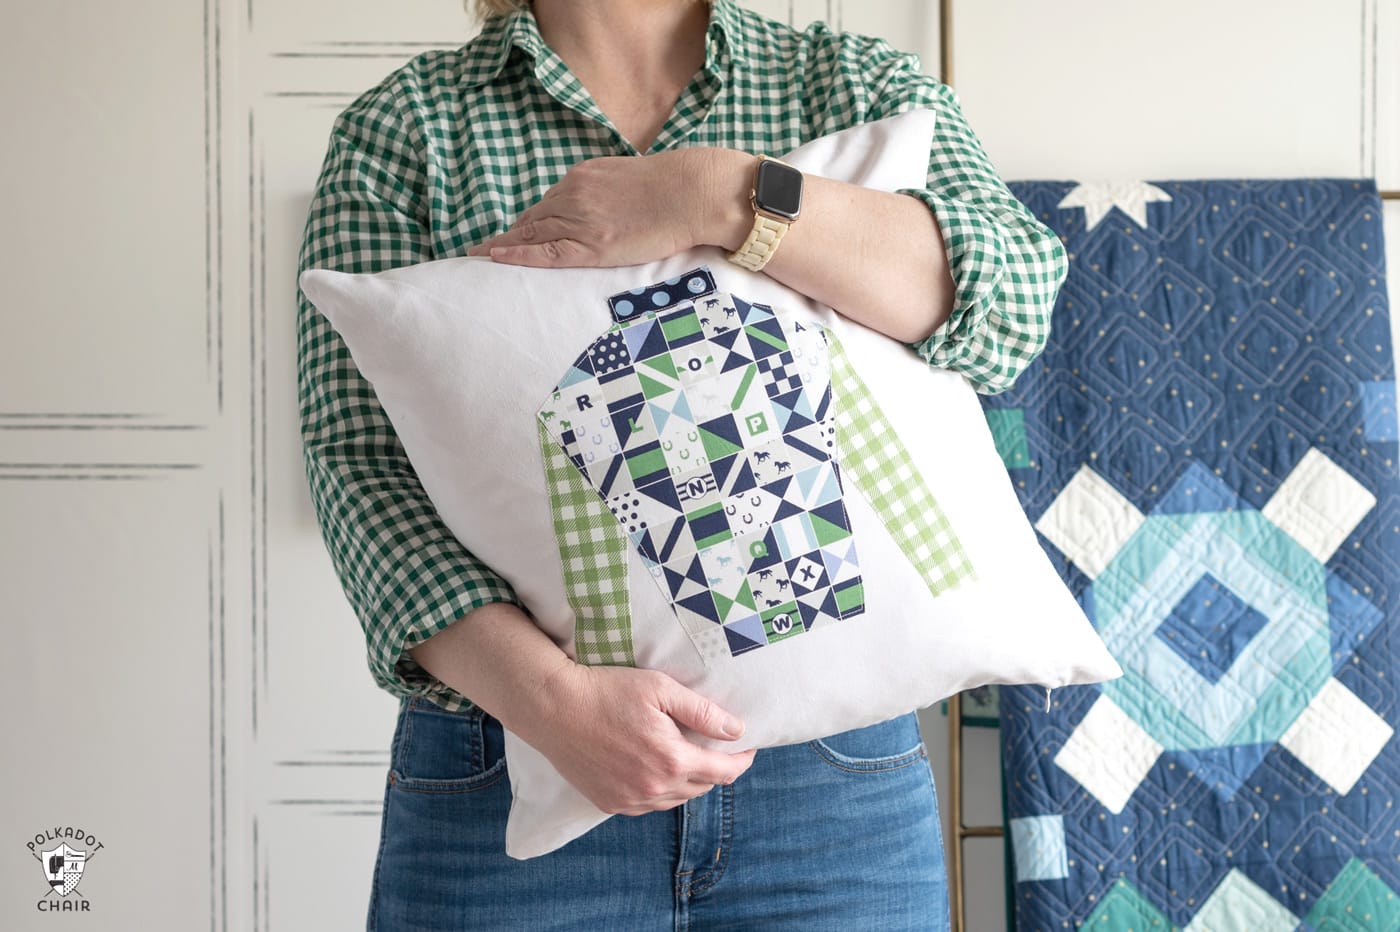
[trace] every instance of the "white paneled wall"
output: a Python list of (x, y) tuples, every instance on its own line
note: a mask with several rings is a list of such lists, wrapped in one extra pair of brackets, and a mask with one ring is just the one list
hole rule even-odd
[[(118, 5), (62, 0), (8, 9), (0, 49), (7, 120), (0, 170), (7, 182), (0, 269), (8, 286), (0, 338), (0, 608), (7, 648), (0, 656), (0, 725), (6, 759), (0, 815), (0, 929), (53, 928), (36, 849), (70, 826), (93, 854), (81, 887), (91, 907), (73, 928), (184, 930), (361, 928), (367, 901), (395, 703), (368, 679), (360, 631), (324, 551), (305, 486), (296, 419), (294, 274), (304, 220), (333, 117), (356, 96), (423, 48), (460, 46), (475, 29), (457, 0), (201, 0), (129, 0)], [(953, 0), (953, 80), (969, 119), (1005, 179), (1373, 175), (1393, 189), (1400, 175), (1400, 0), (1124, 3), (1105, 0)], [(924, 0), (747, 0), (754, 9), (801, 26), (819, 17), (845, 29), (885, 36), (939, 74), (939, 7)], [(972, 840), (968, 844), (968, 928), (991, 932), (1004, 928), (1000, 841)], [(967, 821), (999, 823), (996, 733), (968, 732)], [(946, 726), (936, 707), (923, 713), (924, 732), (947, 803)], [(1398, 206), (1388, 205), (1391, 269), (1400, 267)]]

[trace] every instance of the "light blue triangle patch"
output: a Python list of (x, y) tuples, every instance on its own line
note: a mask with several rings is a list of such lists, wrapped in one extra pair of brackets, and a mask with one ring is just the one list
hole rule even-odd
[(668, 421), (672, 416), (680, 418), (683, 422), (693, 424), (694, 419), (684, 392), (679, 391), (651, 400), (648, 404), (656, 429), (658, 433), (665, 430)]
[(824, 504), (841, 498), (841, 490), (837, 476), (833, 469), (818, 467), (802, 470), (795, 478), (801, 492), (803, 501), (817, 505)]
[(560, 388), (570, 386), (582, 382), (594, 379), (594, 375), (575, 366), (571, 366), (565, 373), (559, 383)]
[(656, 318), (630, 324), (623, 329), (624, 340), (630, 355), (633, 359), (637, 358), (640, 349), (644, 344), (656, 323)]

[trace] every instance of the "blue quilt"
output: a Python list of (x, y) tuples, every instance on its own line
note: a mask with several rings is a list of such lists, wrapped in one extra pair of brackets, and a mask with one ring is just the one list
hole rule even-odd
[(1372, 179), (1311, 179), (1095, 183), (1021, 182), (1011, 189), (1059, 234), (1072, 257), (1046, 349), (1009, 391), (981, 399), (1021, 500), (1045, 547), (1125, 671), (1118, 681), (1054, 691), (1050, 712), (1038, 687), (1004, 688), (1001, 715), (1016, 924), (1021, 932), (1069, 929), (1240, 932), (1400, 929), (1400, 751), (1395, 740), (1400, 572), (1400, 510), (1394, 368), (1383, 256), (1381, 201)]

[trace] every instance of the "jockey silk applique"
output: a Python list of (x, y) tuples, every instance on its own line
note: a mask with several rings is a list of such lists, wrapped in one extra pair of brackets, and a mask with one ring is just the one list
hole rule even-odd
[[(613, 296), (608, 302), (617, 323), (580, 354), (537, 414), (542, 425), (610, 511), (640, 555), (702, 656), (738, 655), (865, 612), (865, 601), (855, 542), (843, 499), (842, 473), (834, 456), (836, 439), (828, 336), (823, 327), (716, 290), (709, 268), (702, 267), (664, 282)], [(561, 543), (565, 564), (598, 565), (590, 550), (599, 534)]]

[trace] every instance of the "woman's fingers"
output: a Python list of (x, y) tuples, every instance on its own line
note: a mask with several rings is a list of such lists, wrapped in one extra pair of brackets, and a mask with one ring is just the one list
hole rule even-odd
[(511, 228), (468, 249), (468, 255), (490, 255), (492, 249), (525, 245), (537, 245), (565, 238), (571, 238), (576, 231), (576, 225), (563, 217), (552, 215), (529, 217), (523, 216)]
[(664, 811), (683, 804), (692, 799), (703, 795), (713, 789), (715, 784), (704, 782), (698, 782), (693, 780), (678, 788), (671, 793), (651, 800), (647, 806), (637, 806), (622, 810), (620, 814), (633, 815), (640, 815), (655, 811)]
[(575, 267), (592, 263), (586, 261), (593, 252), (575, 239), (555, 239), (540, 243), (515, 244), (491, 248), (488, 255), (495, 261), (510, 264), (544, 268)]
[(694, 243), (694, 210), (676, 192), (693, 175), (681, 171), (677, 153), (657, 153), (649, 156), (603, 157), (586, 160), (570, 168), (542, 197), (519, 214), (509, 229), (466, 250), (469, 256), (488, 256), (501, 262), (542, 267), (614, 266), (635, 264), (674, 255)]
[(707, 783), (711, 785), (731, 783), (752, 764), (756, 752), (753, 748), (739, 752), (728, 752), (696, 747), (696, 759), (689, 772), (690, 780)]

